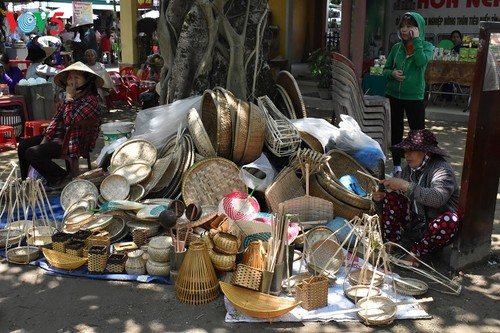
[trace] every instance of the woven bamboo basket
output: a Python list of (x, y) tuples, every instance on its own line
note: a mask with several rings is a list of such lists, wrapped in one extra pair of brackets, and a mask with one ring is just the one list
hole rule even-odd
[(429, 288), (428, 284), (423, 281), (417, 279), (409, 278), (401, 278), (395, 281), (395, 287), (397, 292), (401, 294), (413, 296), (422, 295), (427, 292)]
[(262, 270), (242, 264), (238, 264), (236, 270), (232, 276), (231, 280), (231, 284), (236, 285), (247, 288), (253, 290), (259, 291), (261, 287), (263, 272)]
[(241, 263), (248, 266), (255, 268), (259, 270), (263, 270), (265, 266), (265, 251), (261, 240), (256, 240), (250, 242), (247, 248), (245, 249)]
[(220, 285), (223, 292), (231, 304), (239, 311), (245, 314), (256, 318), (265, 319), (272, 319), (283, 315), (289, 312), (298, 305), (302, 303), (293, 299), (288, 299), (263, 293), (245, 288), (237, 286), (220, 281)]
[(106, 265), (108, 256), (107, 251), (107, 247), (103, 245), (94, 245), (88, 249), (88, 272), (97, 272), (101, 273), (106, 269)]
[(269, 208), (270, 212), (278, 212), (280, 203), (290, 199), (302, 196), (305, 194), (305, 191), (300, 180), (295, 173), (294, 169), (289, 167), (285, 167), (277, 176), (271, 185), (269, 185), (265, 192), (265, 197), (267, 205)]
[(295, 127), (276, 107), (267, 95), (258, 98), (258, 105), (264, 113), (266, 118), (266, 126), (267, 128), (265, 137), (266, 141), (266, 145), (272, 153), (279, 157), (284, 156), (288, 156), (294, 153), (300, 145), (301, 141), (299, 133)]
[(52, 236), (52, 249), (59, 252), (64, 253), (66, 252), (66, 244), (68, 244), (71, 240), (71, 234), (68, 234), (63, 232), (59, 232), (53, 235)]
[(295, 299), (302, 302), (301, 305), (304, 309), (308, 310), (312, 310), (324, 307), (328, 304), (328, 278), (321, 276), (315, 276), (308, 278), (304, 279), (303, 281), (296, 285), (295, 290), (296, 294)]
[(214, 234), (212, 239), (215, 247), (218, 252), (225, 254), (232, 255), (237, 254), (241, 245), (241, 242), (238, 236), (229, 233), (223, 232), (219, 232)]
[(339, 199), (339, 200), (361, 209), (370, 209), (371, 201), (369, 197), (362, 197), (350, 191), (341, 184), (339, 180), (342, 177), (346, 175), (351, 175), (356, 176), (361, 187), (368, 193), (370, 193), (377, 189), (377, 183), (372, 179), (362, 176), (357, 172), (358, 170), (368, 174), (370, 173), (350, 155), (340, 150), (332, 150), (327, 153), (330, 157), (327, 163), (329, 167), (324, 168), (325, 173), (319, 175), (324, 178), (328, 185), (327, 191)]
[(279, 212), (283, 214), (297, 214), (301, 223), (306, 230), (317, 225), (324, 225), (334, 217), (334, 207), (332, 202), (319, 197), (309, 195), (310, 182), (309, 173), (309, 165), (307, 165), (305, 177), (306, 179), (306, 195), (292, 199), (279, 203)]
[(106, 246), (107, 255), (109, 255), (110, 243), (110, 237), (108, 232), (106, 231), (94, 231), (91, 236), (88, 237), (85, 242), (85, 246), (83, 250), (83, 258), (87, 258), (88, 254), (88, 250), (93, 246), (96, 245), (102, 245)]
[(202, 122), (200, 116), (198, 112), (195, 108), (191, 108), (188, 112), (188, 127), (194, 143), (197, 150), (202, 156), (207, 158), (216, 157), (216, 153), (208, 135)]
[(282, 70), (277, 74), (276, 79), (276, 83), (280, 85), (284, 88), (288, 95), (293, 106), (294, 111), (297, 118), (306, 118), (307, 114), (305, 104), (302, 97), (302, 94), (296, 80), (290, 72), (285, 70)]
[(39, 247), (33, 246), (27, 245), (29, 246), (22, 246), (9, 249), (6, 253), (6, 257), (9, 262), (19, 263), (22, 264), (26, 264), (38, 258), (40, 252)]
[(175, 283), (176, 297), (179, 301), (188, 304), (203, 304), (208, 303), (216, 299), (219, 295), (220, 291), (217, 276), (209, 256), (205, 243), (199, 240), (192, 243), (189, 248), (184, 259)]
[(250, 102), (250, 114), (249, 118), (247, 138), (245, 147), (243, 155), (241, 159), (240, 164), (247, 164), (257, 159), (261, 154), (265, 143), (266, 123), (264, 112), (256, 105)]
[(232, 161), (236, 163), (236, 164), (240, 164), (242, 158), (245, 152), (246, 143), (248, 139), (249, 123), (250, 119), (250, 104), (242, 100), (238, 100), (236, 111), (236, 119), (234, 124), (233, 135), (233, 144)]
[(82, 241), (78, 240), (73, 240), (68, 243), (67, 243), (65, 247), (65, 251), (66, 253), (74, 256), (83, 257), (83, 249), (85, 245), (86, 244)]
[(127, 257), (125, 254), (120, 254), (114, 253), (109, 256), (106, 267), (106, 270), (111, 273), (123, 273), (125, 269), (125, 265)]
[(346, 289), (345, 289), (344, 293), (346, 297), (352, 301), (352, 302), (357, 303), (357, 301), (365, 297), (370, 297), (377, 296), (381, 295), (381, 289), (377, 287), (373, 286), (365, 285), (354, 285), (356, 286), (351, 286)]
[(374, 296), (370, 297), (366, 297), (359, 300), (356, 304), (356, 308), (363, 309), (357, 312), (358, 316), (361, 320), (361, 321), (367, 325), (387, 325), (393, 322), (396, 316), (397, 308), (396, 304), (389, 298), (384, 296)]
[[(372, 285), (377, 287), (383, 284), (384, 280), (384, 276), (380, 274), (375, 274), (375, 277), (373, 278), (374, 272), (368, 268), (359, 269), (353, 270), (349, 273), (347, 277), (349, 282), (353, 285)], [(373, 279), (373, 284), (372, 282)]]
[(332, 195), (325, 190), (321, 184), (317, 173), (310, 178), (310, 194), (328, 200), (332, 202), (334, 207), (335, 215), (343, 217), (349, 220), (356, 216), (361, 217), (367, 211), (352, 206), (342, 202)]
[(210, 90), (206, 90), (202, 96), (201, 105), (201, 119), (208, 135), (210, 139), (210, 141), (218, 156), (228, 158), (231, 153), (232, 130), (231, 117), (228, 104), (222, 93)]
[(235, 254), (231, 255), (220, 253), (213, 249), (209, 249), (211, 250), (208, 250), (209, 254), (209, 257), (212, 263), (214, 268), (218, 271), (225, 272), (234, 270), (235, 266), (236, 255)]
[(133, 241), (139, 248), (147, 243), (148, 235), (148, 231), (147, 229), (139, 228), (135, 228), (134, 230), (133, 228), (132, 235)]
[(45, 248), (42, 248), (43, 253), (48, 263), (52, 266), (61, 269), (70, 270), (74, 270), (78, 268), (87, 263), (88, 259), (74, 256), (68, 254)]

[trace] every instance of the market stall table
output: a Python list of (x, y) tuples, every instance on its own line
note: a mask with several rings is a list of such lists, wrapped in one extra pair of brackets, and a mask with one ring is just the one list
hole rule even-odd
[[(425, 79), (427, 86), (428, 100), (431, 100), (432, 95), (442, 94), (446, 95), (463, 96), (467, 97), (467, 106), (464, 110), (464, 112), (468, 110), (470, 102), (471, 88), (474, 75), (475, 62), (440, 61), (433, 60), (428, 63), (425, 75)], [(443, 91), (443, 86), (450, 83), (453, 87), (453, 91)]]

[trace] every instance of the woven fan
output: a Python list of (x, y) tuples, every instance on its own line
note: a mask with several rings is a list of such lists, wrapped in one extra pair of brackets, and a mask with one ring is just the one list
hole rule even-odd
[(304, 227), (304, 229), (309, 229), (316, 225), (324, 225), (334, 217), (334, 210), (332, 202), (318, 197), (309, 196), (309, 165), (307, 162), (305, 166), (306, 192), (305, 196), (295, 198), (279, 203), (279, 212), (282, 214), (297, 214), (301, 223)]

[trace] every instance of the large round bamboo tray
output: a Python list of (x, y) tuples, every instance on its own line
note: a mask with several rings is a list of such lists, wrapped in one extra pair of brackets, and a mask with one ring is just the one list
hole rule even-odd
[[(357, 270), (352, 270), (348, 275), (348, 281), (353, 285), (369, 285), (372, 283), (373, 271), (369, 269), (355, 269)], [(375, 274), (375, 278), (373, 278), (373, 286), (377, 287), (383, 284), (384, 280), (384, 276), (380, 274)]]
[(74, 203), (82, 200), (85, 198), (90, 197), (96, 201), (99, 196), (99, 191), (95, 184), (87, 180), (81, 179), (75, 179), (66, 185), (62, 191), (60, 199), (61, 207), (66, 210)]
[(200, 205), (218, 205), (224, 196), (231, 192), (236, 191), (247, 192), (247, 188), (245, 184), (239, 177), (239, 168), (232, 162), (223, 158), (204, 159), (190, 167), (184, 177), (182, 184), (182, 196), (184, 201), (187, 205), (191, 203), (196, 203)]
[(42, 248), (43, 253), (47, 261), (50, 265), (60, 269), (73, 270), (78, 268), (87, 263), (88, 259), (75, 256), (45, 248)]
[(220, 281), (220, 285), (223, 292), (231, 304), (239, 311), (245, 314), (256, 318), (265, 319), (272, 319), (283, 315), (287, 313), (297, 306), (301, 304), (302, 302), (275, 296), (233, 285)]
[(110, 163), (111, 170), (114, 170), (119, 167), (125, 165), (133, 163), (144, 163), (150, 166), (154, 164), (157, 158), (157, 150), (154, 144), (147, 140), (143, 139), (133, 139), (125, 142), (115, 149), (112, 155)]
[(342, 265), (344, 260), (342, 249), (339, 244), (332, 239), (323, 239), (317, 241), (305, 250), (305, 257), (309, 270), (315, 273), (327, 275), (330, 278), (334, 277)]
[(134, 185), (139, 183), (146, 179), (150, 175), (151, 171), (151, 166), (147, 164), (143, 163), (131, 163), (117, 167), (113, 170), (112, 174), (120, 175), (126, 178), (130, 185)]
[(127, 179), (123, 176), (115, 174), (111, 174), (103, 180), (101, 184), (100, 189), (101, 194), (106, 201), (120, 200), (124, 200), (128, 197), (130, 190), (130, 185)]
[(387, 297), (381, 296), (374, 296), (370, 297), (366, 297), (359, 300), (356, 304), (356, 308), (363, 309), (357, 312), (358, 316), (365, 324), (370, 325), (386, 325), (392, 323), (395, 318), (397, 310), (397, 306), (392, 300)]

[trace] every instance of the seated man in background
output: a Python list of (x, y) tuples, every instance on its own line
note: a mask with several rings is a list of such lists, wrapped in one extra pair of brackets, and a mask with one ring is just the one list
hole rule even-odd
[(15, 95), (15, 87), (20, 80), (24, 78), (21, 70), (16, 66), (11, 66), (10, 59), (7, 54), (2, 54), (0, 57), (0, 83), (4, 84), (8, 84), (10, 93)]

